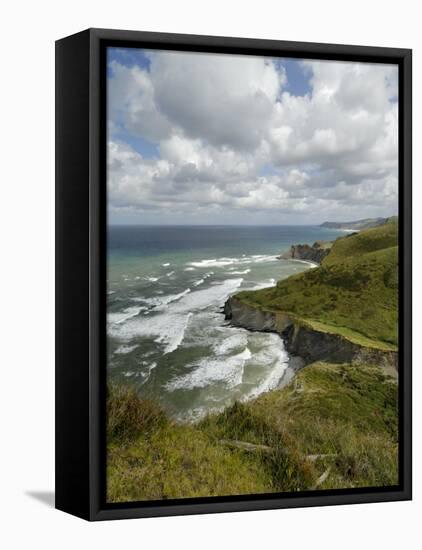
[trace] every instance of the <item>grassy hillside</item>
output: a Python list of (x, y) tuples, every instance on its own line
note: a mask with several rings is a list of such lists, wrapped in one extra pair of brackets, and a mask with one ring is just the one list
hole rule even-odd
[(132, 387), (112, 386), (109, 390), (107, 405), (108, 416), (107, 429), (108, 452), (107, 463), (107, 493), (109, 502), (127, 502), (137, 500), (149, 500), (204, 496), (220, 496), (232, 494), (249, 494), (267, 492), (271, 484), (270, 476), (262, 469), (258, 460), (251, 459), (240, 452), (233, 452), (221, 445), (212, 441), (207, 433), (189, 424), (177, 424), (171, 421), (157, 405), (150, 401), (139, 399)]
[[(176, 424), (153, 402), (139, 399), (133, 389), (115, 385), (109, 388), (107, 407), (108, 474), (107, 493), (110, 502), (285, 492), (319, 489), (388, 486), (398, 484), (398, 449), (397, 382), (376, 365), (331, 364), (319, 362), (311, 364), (299, 371), (287, 387), (269, 392), (248, 403), (238, 403), (218, 414), (209, 416), (197, 424)], [(265, 310), (287, 313), (299, 322), (310, 324), (317, 330), (336, 332), (363, 345), (396, 350), (397, 339), (398, 250), (397, 243), (397, 223), (393, 220), (388, 224), (335, 240), (330, 253), (320, 267), (278, 282), (275, 288), (238, 293), (237, 297), (249, 305)]]
[(356, 341), (361, 340), (362, 344), (387, 349), (396, 349), (398, 336), (398, 223), (393, 221), (382, 226), (337, 239), (334, 243), (330, 253), (323, 261), (320, 267), (278, 282), (275, 288), (252, 291), (245, 291), (235, 295), (242, 301), (249, 305), (270, 311), (283, 311), (310, 322), (319, 323), (320, 330), (330, 330)]
[(315, 489), (397, 485), (397, 387), (395, 381), (389, 378), (377, 367), (316, 363), (301, 370), (289, 386), (268, 393), (251, 402), (237, 403), (220, 414), (209, 416), (198, 424), (182, 425), (173, 422), (153, 403), (139, 399), (132, 389), (111, 386), (108, 397), (108, 500), (113, 502), (293, 491)]
[(397, 246), (398, 244), (398, 225), (397, 221), (392, 221), (379, 227), (363, 230), (358, 233), (345, 236), (338, 239), (333, 244), (330, 254), (324, 259), (323, 264), (328, 266), (353, 256), (356, 257), (372, 252)]

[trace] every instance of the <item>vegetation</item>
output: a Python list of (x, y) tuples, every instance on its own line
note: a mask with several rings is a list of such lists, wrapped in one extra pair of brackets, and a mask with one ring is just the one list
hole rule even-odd
[(397, 384), (377, 367), (316, 363), (301, 370), (288, 387), (267, 393), (248, 403), (237, 403), (219, 414), (208, 416), (198, 424), (177, 424), (166, 417), (159, 408), (139, 399), (130, 389), (111, 386), (108, 399), (108, 499), (112, 502), (294, 491), (318, 489), (397, 485)]
[(398, 246), (398, 224), (397, 220), (375, 228), (369, 229), (337, 239), (334, 243), (329, 255), (325, 259), (323, 263), (327, 266), (354, 256), (358, 257), (378, 250), (387, 249)]
[(363, 345), (395, 350), (398, 342), (398, 248), (397, 244), (398, 234), (397, 222), (394, 221), (381, 226), (337, 239), (320, 267), (279, 281), (275, 288), (240, 292), (235, 296), (246, 304), (263, 310), (288, 313), (297, 319), (314, 325), (318, 323), (321, 330), (336, 332)]
[(172, 499), (176, 498), (206, 496), (220, 496), (234, 494), (250, 494), (267, 492), (271, 486), (270, 475), (262, 468), (258, 458), (245, 455), (242, 451), (229, 449), (210, 438), (206, 432), (188, 424), (177, 424), (166, 417), (164, 413), (159, 407), (137, 397), (132, 389), (120, 386), (110, 386), (107, 405), (108, 421), (107, 494), (109, 502), (126, 502), (138, 500)]
[[(398, 484), (398, 441), (397, 382), (378, 366), (318, 363), (302, 368), (287, 387), (269, 392), (248, 403), (236, 403), (219, 414), (210, 415), (197, 424), (177, 424), (154, 402), (140, 399), (133, 389), (112, 385), (108, 390), (107, 417), (108, 458), (107, 463), (107, 495), (110, 502), (301, 491), (320, 489), (390, 486)], [(363, 345), (386, 349), (397, 349), (398, 250), (397, 245), (397, 221), (393, 219), (387, 224), (336, 240), (320, 267), (278, 282), (275, 288), (239, 293), (236, 297), (252, 307), (288, 314), (298, 323), (308, 324), (318, 331), (336, 332)]]

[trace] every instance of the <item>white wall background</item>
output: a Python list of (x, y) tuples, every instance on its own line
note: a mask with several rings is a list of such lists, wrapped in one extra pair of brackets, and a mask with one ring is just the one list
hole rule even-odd
[[(54, 40), (89, 27), (99, 27), (401, 47), (414, 48), (414, 152), (415, 244), (421, 243), (422, 227), (418, 210), (421, 206), (421, 110), (422, 84), (419, 66), (422, 49), (418, 3), (411, 0), (357, 0), (346, 2), (335, 0), (259, 0), (251, 1), (205, 0), (146, 0), (142, 1), (76, 0), (67, 2), (39, 0), (3, 3), (1, 9), (0, 149), (1, 153), (0, 176), (0, 335), (0, 426), (0, 545), (4, 548), (87, 548), (95, 546), (100, 549), (133, 548), (268, 548), (279, 547), (290, 548), (335, 549), (419, 547), (421, 512), (421, 401), (418, 397), (421, 387), (418, 315), (415, 316), (414, 416), (415, 432), (415, 500), (411, 502), (139, 520), (90, 524), (54, 510), (39, 500), (50, 500), (54, 484), (53, 410), (54, 362)], [(415, 312), (421, 304), (420, 279), (420, 254), (415, 254)]]

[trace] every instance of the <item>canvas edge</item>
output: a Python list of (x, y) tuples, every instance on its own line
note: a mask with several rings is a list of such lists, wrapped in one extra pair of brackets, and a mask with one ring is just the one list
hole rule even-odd
[[(81, 499), (85, 501), (82, 514), (67, 509), (63, 510), (92, 521), (118, 519), (257, 510), (297, 507), (320, 506), (407, 500), (412, 499), (411, 414), (411, 189), (411, 158), (412, 153), (411, 114), (412, 108), (411, 67), (412, 51), (408, 49), (306, 43), (240, 38), (216, 37), (99, 29), (89, 29), (70, 38), (89, 33), (89, 126), (89, 161), (85, 167), (86, 179), (89, 189), (89, 267), (89, 292), (86, 298), (89, 305), (89, 402), (85, 404), (89, 409), (89, 440), (81, 443), (89, 448), (86, 458), (88, 462), (88, 489), (81, 492)], [(308, 57), (374, 61), (378, 59), (398, 63), (402, 71), (403, 111), (400, 126), (400, 135), (402, 151), (401, 174), (400, 178), (402, 199), (400, 210), (402, 230), (401, 242), (403, 251), (401, 289), (403, 300), (401, 326), (403, 338), (402, 357), (404, 372), (402, 379), (403, 393), (406, 397), (402, 410), (402, 456), (404, 471), (402, 490), (383, 492), (376, 490), (363, 493), (331, 494), (304, 496), (261, 497), (247, 496), (243, 500), (192, 503), (192, 501), (172, 503), (128, 505), (120, 507), (104, 507), (104, 498), (102, 453), (104, 440), (104, 427), (100, 424), (104, 416), (104, 382), (101, 378), (101, 361), (103, 341), (100, 314), (102, 303), (100, 275), (102, 258), (101, 253), (104, 242), (104, 231), (102, 215), (105, 197), (104, 189), (105, 173), (101, 136), (104, 132), (104, 120), (100, 119), (103, 111), (103, 90), (105, 83), (101, 81), (101, 45), (116, 41), (154, 44), (158, 47), (204, 48), (214, 51), (240, 52), (261, 54), (272, 51), (274, 55), (281, 51), (302, 56), (308, 52)], [(56, 117), (61, 114), (60, 108), (56, 113)]]

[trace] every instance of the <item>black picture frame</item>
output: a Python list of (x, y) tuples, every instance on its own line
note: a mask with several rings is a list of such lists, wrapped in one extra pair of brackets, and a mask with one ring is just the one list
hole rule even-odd
[[(411, 229), (412, 129), (412, 51), (407, 49), (310, 43), (98, 29), (89, 29), (56, 42), (56, 508), (88, 520), (101, 520), (345, 504), (408, 500), (412, 498), (411, 305)], [(399, 380), (400, 430), (399, 443), (400, 481), (398, 486), (347, 490), (319, 490), (301, 493), (202, 498), (120, 504), (107, 504), (105, 500), (105, 428), (106, 276), (106, 113), (105, 51), (108, 46), (172, 49), (186, 51), (258, 55), (397, 64), (399, 68), (399, 204), (400, 274)]]

